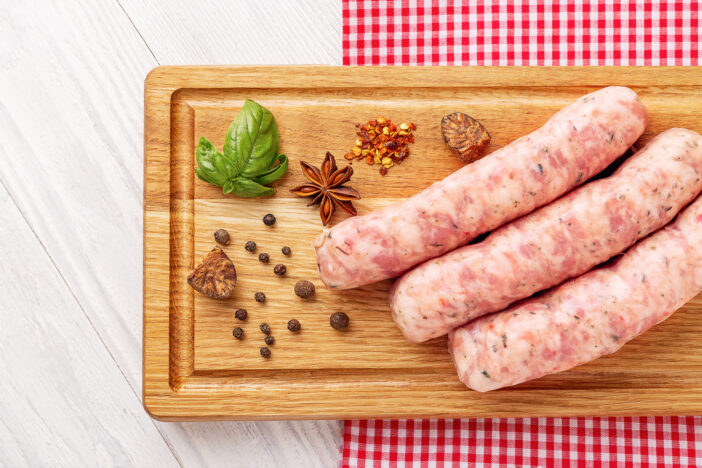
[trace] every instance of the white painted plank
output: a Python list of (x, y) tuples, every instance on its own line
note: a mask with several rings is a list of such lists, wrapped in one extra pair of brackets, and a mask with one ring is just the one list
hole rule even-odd
[(4, 189), (0, 187), (0, 245), (4, 245), (0, 267), (0, 277), (4, 278), (0, 306), (0, 424), (0, 463), (9, 466), (135, 466), (157, 461), (162, 466), (177, 466), (177, 461), (124, 378), (45, 252)]
[[(278, 422), (271, 422), (181, 423), (170, 427), (167, 434), (170, 443), (184, 466), (233, 467), (251, 468), (266, 467), (301, 467), (310, 468), (339, 466), (339, 448), (342, 437), (342, 421), (294, 421)], [(180, 444), (188, 444), (186, 449)]]
[(141, 313), (143, 134), (143, 78), (156, 63), (118, 4), (71, 0), (63, 2), (12, 2), (0, 17), (0, 70), (0, 126), (3, 136), (0, 140), (0, 151), (6, 155), (0, 168), (0, 178), (43, 243), (124, 372), (135, 384), (141, 380)]
[[(141, 393), (141, 307), (142, 145), (143, 77), (157, 63), (117, 3), (70, 0), (65, 2), (15, 2), (0, 7), (0, 80), (0, 153), (3, 159), (0, 176), (52, 258), (135, 392)], [(341, 424), (334, 421), (317, 422), (231, 423), (156, 424), (187, 466), (231, 466), (233, 459), (243, 466), (284, 465), (328, 466), (337, 463)], [(176, 47), (180, 52), (198, 50), (198, 44), (190, 43)], [(291, 54), (299, 49), (295, 42), (278, 45)], [(14, 246), (2, 244), (0, 255)], [(305, 62), (324, 63), (325, 57)]]
[(327, 64), (340, 65), (342, 61), (342, 0), (205, 0), (196, 2), (188, 0), (118, 0), (130, 17), (162, 64)]

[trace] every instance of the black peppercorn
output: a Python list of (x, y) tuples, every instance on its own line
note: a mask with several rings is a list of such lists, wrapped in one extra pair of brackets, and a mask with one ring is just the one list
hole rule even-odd
[(275, 341), (274, 337), (269, 335), (270, 336), (266, 336), (264, 340), (267, 345), (273, 345)]
[(271, 357), (271, 351), (266, 347), (262, 347), (261, 346), (260, 351), (261, 356), (267, 359)]
[(274, 273), (279, 276), (284, 276), (286, 273), (286, 266), (282, 264), (277, 264), (274, 268)]
[(265, 294), (262, 292), (256, 292), (254, 296), (255, 300), (260, 303), (261, 303), (265, 302), (266, 298)]
[(246, 320), (248, 315), (246, 309), (241, 309), (241, 308), (235, 311), (235, 318), (242, 321)]
[(285, 246), (281, 249), (283, 254), (287, 256), (291, 255), (291, 250), (289, 246)]
[(242, 339), (244, 332), (241, 327), (237, 327), (233, 329), (233, 336), (237, 339)]
[(224, 229), (218, 229), (214, 234), (214, 238), (216, 242), (222, 245), (228, 245), (230, 242), (230, 236), (228, 232)]
[(245, 249), (249, 252), (253, 253), (256, 249), (256, 243), (252, 241), (248, 241), (245, 245)]
[(261, 323), (259, 326), (260, 331), (267, 335), (269, 335), (271, 331), (270, 326), (266, 323)]
[(263, 223), (268, 226), (272, 226), (276, 221), (276, 219), (274, 215), (269, 213), (270, 214), (266, 214), (263, 218)]
[(343, 330), (348, 328), (349, 322), (349, 317), (345, 313), (341, 312), (334, 312), (330, 317), (330, 324), (334, 329), (339, 330)]
[(294, 288), (295, 294), (299, 297), (303, 298), (307, 298), (311, 296), (315, 293), (315, 287), (313, 283), (309, 281), (305, 280), (301, 280), (296, 283)]
[(293, 331), (291, 332), (296, 332), (300, 331), (301, 327), (301, 326), (300, 322), (296, 319), (291, 319), (290, 321), (289, 319), (287, 326), (288, 330)]
[(260, 254), (259, 255), (259, 261), (263, 263), (268, 263), (270, 258), (268, 253), (262, 253)]

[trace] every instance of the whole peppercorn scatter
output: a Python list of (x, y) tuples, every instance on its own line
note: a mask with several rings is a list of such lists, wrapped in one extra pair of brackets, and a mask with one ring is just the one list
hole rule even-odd
[(235, 313), (235, 318), (241, 321), (245, 321), (247, 318), (248, 314), (246, 309), (240, 308), (241, 309), (237, 309)]
[(273, 345), (275, 341), (274, 337), (269, 335), (270, 336), (266, 336), (264, 340), (267, 345)]
[(271, 331), (270, 326), (266, 323), (261, 323), (259, 326), (260, 331), (265, 334), (268, 335), (270, 335)]
[(270, 259), (269, 254), (265, 253), (261, 253), (260, 255), (259, 253), (259, 261), (263, 263), (268, 263)]
[(337, 330), (344, 330), (348, 328), (349, 322), (349, 318), (346, 313), (340, 312), (334, 312), (330, 317), (330, 323), (331, 327)]
[(296, 295), (301, 298), (307, 298), (311, 296), (315, 293), (315, 287), (313, 283), (307, 280), (299, 280), (295, 285), (294, 290)]
[(245, 248), (247, 251), (252, 253), (255, 252), (257, 247), (255, 242), (253, 241), (249, 241), (245, 243)]
[(237, 327), (233, 329), (233, 336), (237, 339), (242, 339), (243, 335), (244, 337), (244, 332), (242, 328), (238, 327)]
[(269, 348), (265, 347), (261, 347), (260, 349), (260, 353), (263, 358), (267, 359), (271, 357), (271, 352)]
[(274, 273), (279, 276), (284, 276), (286, 273), (287, 269), (285, 265), (281, 264), (277, 264), (274, 268)]
[(291, 248), (289, 246), (285, 246), (281, 249), (283, 254), (287, 256), (291, 255)]
[(261, 303), (265, 302), (266, 298), (265, 294), (262, 292), (256, 292), (254, 295), (255, 301)]
[(228, 245), (230, 242), (230, 236), (228, 232), (224, 229), (218, 229), (214, 234), (214, 238), (216, 242), (222, 245)]
[(276, 220), (275, 216), (274, 215), (269, 213), (270, 214), (266, 214), (263, 218), (263, 223), (268, 226), (271, 226), (275, 224)]
[(296, 332), (300, 331), (301, 327), (301, 326), (300, 322), (296, 319), (292, 319), (288, 321), (287, 326), (288, 330), (292, 332)]

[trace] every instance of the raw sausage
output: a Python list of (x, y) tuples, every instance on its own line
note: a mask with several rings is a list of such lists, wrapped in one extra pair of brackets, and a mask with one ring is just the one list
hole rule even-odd
[(449, 349), (461, 381), (473, 390), (486, 391), (512, 385), (569, 369), (616, 351), (629, 341), (668, 317), (702, 290), (702, 196), (684, 210), (675, 222), (638, 243), (614, 263), (591, 271), (548, 292), (498, 313), (478, 319), (449, 334)]
[(702, 191), (702, 136), (690, 130), (672, 129), (657, 136), (644, 148), (630, 158), (610, 177), (592, 182), (540, 209), (495, 231), (483, 242), (463, 247), (417, 267), (398, 280), (390, 292), (390, 304), (395, 321), (410, 341), (419, 342), (446, 334), (452, 329), (480, 316), (503, 309), (514, 302), (581, 274), (626, 249), (640, 239), (664, 226)]
[(476, 162), (457, 171), (409, 199), (362, 216), (350, 218), (323, 232), (314, 242), (320, 277), (329, 288), (347, 289), (394, 277), (427, 259), (436, 257), (465, 244), (476, 237), (551, 201), (604, 169), (638, 139), (647, 124), (647, 112), (634, 92), (625, 87), (608, 87), (584, 96), (555, 114), (540, 128)]

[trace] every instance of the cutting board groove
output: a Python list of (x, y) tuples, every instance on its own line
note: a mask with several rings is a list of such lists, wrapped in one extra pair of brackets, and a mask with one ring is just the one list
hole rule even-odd
[[(145, 85), (144, 312), (144, 407), (155, 417), (166, 420), (568, 415), (685, 414), (702, 413), (702, 324), (697, 317), (702, 301), (697, 297), (669, 320), (625, 346), (620, 352), (570, 371), (484, 395), (467, 389), (458, 382), (442, 337), (420, 346), (405, 342), (390, 318), (386, 298), (390, 280), (350, 291), (327, 291), (318, 279), (311, 241), (322, 230), (316, 210), (288, 192), (303, 180), (299, 168), (300, 159), (318, 165), (328, 149), (340, 161), (355, 139), (353, 124), (381, 115), (418, 124), (411, 158), (382, 178), (374, 167), (356, 161), (352, 184), (364, 197), (356, 205), (361, 214), (413, 194), (462, 166), (439, 137), (440, 116), (459, 109), (483, 121), (493, 137), (489, 152), (540, 126), (550, 115), (579, 96), (605, 85), (628, 85), (637, 91), (650, 112), (650, 124), (639, 143), (670, 127), (681, 126), (702, 132), (702, 75), (699, 68), (347, 68), (303, 67), (160, 67), (149, 73)], [(194, 145), (204, 135), (221, 149), (227, 127), (247, 97), (256, 100), (274, 112), (280, 132), (281, 149), (291, 160), (289, 173), (275, 183), (276, 195), (267, 199), (239, 199), (194, 178)], [(234, 240), (225, 249), (236, 265), (239, 279), (234, 297), (220, 302), (194, 294), (184, 278), (213, 245), (212, 233), (220, 227), (228, 229)], [(260, 322), (270, 323), (276, 340), (270, 361), (258, 356), (264, 337), (257, 329)], [(352, 328), (343, 334), (328, 327), (329, 313), (344, 310), (351, 318)], [(298, 279), (313, 280), (318, 292), (311, 301), (297, 298), (291, 290)], [(271, 255), (271, 264), (263, 265), (242, 247), (250, 239)], [(285, 325), (290, 318), (298, 318), (304, 326), (300, 334), (290, 334)], [(234, 311), (240, 307), (248, 308), (250, 319), (242, 325), (235, 320)], [(276, 262), (288, 265), (288, 276), (280, 279), (271, 273)], [(272, 229), (263, 225), (260, 218), (270, 211), (279, 219)], [(253, 301), (253, 291), (265, 291), (269, 299), (262, 305)], [(236, 325), (245, 329), (245, 338), (237, 342), (230, 333)], [(279, 250), (289, 244), (294, 254), (285, 258)]]

